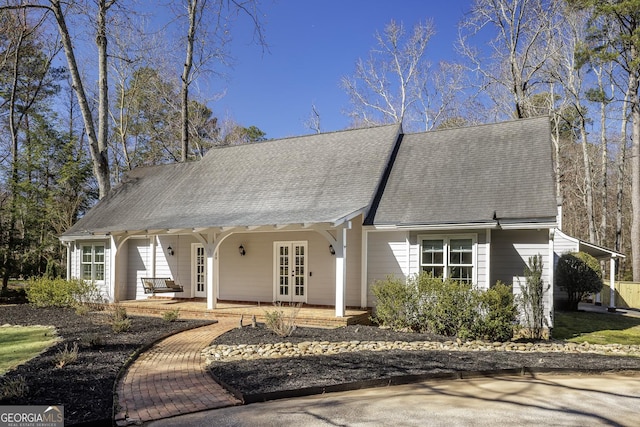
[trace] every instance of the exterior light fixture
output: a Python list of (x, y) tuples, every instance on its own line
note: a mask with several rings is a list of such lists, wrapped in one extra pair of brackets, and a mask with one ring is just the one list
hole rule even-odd
[(174, 251), (170, 245), (167, 249), (167, 253), (171, 256), (175, 255), (174, 254)]
[(244, 246), (241, 244), (238, 249), (241, 256), (245, 256), (246, 252)]
[(331, 245), (330, 243), (329, 248), (331, 255), (335, 255), (335, 253), (336, 253), (334, 248), (333, 245)]

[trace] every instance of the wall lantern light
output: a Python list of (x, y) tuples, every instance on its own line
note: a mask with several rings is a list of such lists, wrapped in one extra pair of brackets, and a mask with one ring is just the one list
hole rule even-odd
[(167, 253), (171, 256), (175, 255), (174, 254), (174, 251), (170, 245), (167, 249)]
[(244, 246), (241, 244), (238, 249), (239, 249), (239, 253), (241, 256), (245, 256), (246, 252)]
[(336, 253), (334, 248), (333, 245), (331, 245), (330, 243), (329, 248), (331, 255), (335, 255), (335, 253)]

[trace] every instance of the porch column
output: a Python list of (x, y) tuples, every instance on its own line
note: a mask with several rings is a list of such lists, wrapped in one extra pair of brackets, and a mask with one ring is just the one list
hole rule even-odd
[(615, 279), (616, 263), (616, 259), (614, 255), (610, 259), (610, 301), (608, 309), (609, 312), (616, 312), (615, 295)]
[(110, 277), (108, 291), (110, 294), (110, 300), (113, 302), (119, 302), (119, 295), (115, 294), (118, 289), (117, 283), (117, 279), (118, 269), (116, 268), (117, 260), (118, 246), (114, 236), (110, 235), (110, 260), (109, 273)]
[(216, 280), (214, 268), (215, 260), (215, 244), (205, 244), (206, 260), (206, 275), (207, 301), (207, 309), (212, 309), (216, 308)]
[(337, 230), (336, 243), (336, 252), (335, 256), (336, 258), (336, 296), (335, 305), (336, 317), (344, 317), (345, 313), (345, 299), (346, 277), (346, 271), (347, 235), (347, 229), (351, 227), (350, 221), (346, 226), (341, 229)]

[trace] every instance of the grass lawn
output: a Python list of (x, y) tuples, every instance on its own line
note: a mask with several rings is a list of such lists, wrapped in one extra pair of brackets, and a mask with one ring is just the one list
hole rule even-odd
[(603, 313), (585, 312), (555, 312), (555, 325), (552, 333), (554, 339), (560, 339), (578, 343), (585, 342), (592, 344), (613, 344), (640, 345), (640, 318), (630, 317)]
[(58, 341), (53, 328), (45, 326), (31, 326), (27, 327), (17, 326), (5, 326), (0, 328), (0, 376), (9, 370), (18, 365), (25, 362), (39, 354), (50, 346)]

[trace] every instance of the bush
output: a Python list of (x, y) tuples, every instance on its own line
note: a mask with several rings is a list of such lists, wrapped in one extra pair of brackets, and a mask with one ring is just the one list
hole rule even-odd
[(20, 375), (14, 378), (4, 378), (4, 381), (0, 385), (0, 400), (7, 399), (18, 398), (22, 398), (28, 395), (29, 389), (26, 381), (24, 377)]
[(113, 304), (113, 311), (111, 315), (111, 322), (112, 330), (116, 333), (127, 332), (131, 327), (131, 319), (128, 318), (125, 308), (117, 304)]
[(590, 255), (586, 254), (567, 253), (561, 256), (556, 267), (556, 280), (559, 288), (565, 290), (568, 294), (568, 303), (566, 308), (571, 311), (577, 311), (578, 304), (588, 293), (596, 293), (600, 291), (602, 287), (602, 280), (597, 271), (590, 265), (594, 265), (594, 261), (589, 259)]
[(441, 335), (456, 336), (462, 339), (508, 340), (512, 337), (514, 321), (517, 313), (510, 287), (498, 284), (488, 291), (477, 290), (472, 285), (449, 279), (445, 280), (423, 273), (409, 279), (406, 284), (393, 278), (378, 282), (373, 287), (373, 292), (377, 299), (373, 321), (385, 327), (389, 327), (395, 330), (411, 330), (421, 332), (429, 332)]
[(282, 337), (287, 337), (291, 335), (296, 328), (296, 319), (302, 305), (299, 303), (294, 305), (290, 305), (288, 315), (284, 310), (281, 303), (279, 302), (273, 304), (277, 308), (271, 311), (265, 310), (265, 324), (268, 329)]
[(76, 307), (79, 305), (87, 305), (95, 308), (104, 302), (99, 290), (95, 283), (77, 279), (66, 280), (61, 278), (51, 279), (44, 277), (30, 279), (27, 285), (26, 290), (27, 298), (30, 303), (38, 307)]
[(385, 281), (379, 281), (374, 284), (372, 288), (372, 292), (377, 301), (375, 308), (375, 313), (371, 320), (387, 327), (397, 330), (414, 329), (414, 324), (417, 319), (411, 319), (412, 316), (416, 316), (417, 293), (415, 293), (410, 284), (406, 284), (390, 275)]
[(61, 368), (67, 365), (75, 362), (78, 358), (78, 344), (74, 343), (71, 349), (69, 349), (67, 344), (65, 344), (64, 349), (58, 352), (55, 357), (56, 367)]
[(168, 322), (174, 322), (178, 320), (180, 312), (180, 309), (174, 309), (176, 310), (165, 311), (162, 315), (163, 320), (164, 320)]
[(548, 324), (544, 311), (544, 294), (548, 288), (545, 290), (542, 277), (543, 269), (542, 257), (539, 254), (529, 258), (528, 266), (524, 267), (525, 283), (521, 285), (520, 292), (519, 302), (521, 306), (523, 315), (523, 333), (529, 338), (538, 340), (543, 338), (544, 330), (544, 326)]
[(499, 341), (509, 341), (513, 336), (514, 328), (518, 315), (518, 311), (511, 286), (508, 286), (498, 281), (496, 284), (486, 291), (480, 293), (480, 313), (481, 321), (477, 323), (477, 329), (474, 330), (474, 335), (486, 340)]

